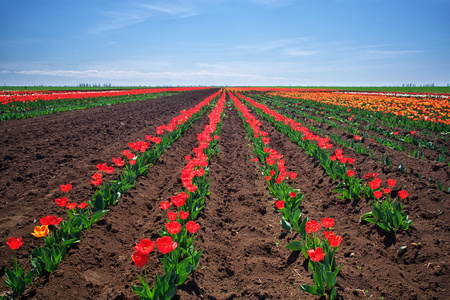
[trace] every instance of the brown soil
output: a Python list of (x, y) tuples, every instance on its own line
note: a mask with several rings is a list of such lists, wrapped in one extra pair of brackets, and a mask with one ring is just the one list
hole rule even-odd
[[(332, 191), (337, 184), (326, 176), (318, 163), (266, 122), (261, 121), (271, 140), (269, 145), (285, 156), (287, 169), (298, 173), (298, 177), (290, 183), (305, 193), (302, 212), (310, 218), (319, 220), (324, 217), (336, 218), (336, 232), (344, 238), (337, 255), (337, 261), (343, 265), (337, 282), (341, 299), (381, 298), (390, 299), (446, 299), (449, 281), (449, 195), (411, 179), (410, 174), (403, 174), (382, 166), (375, 160), (344, 150), (344, 155), (356, 157), (355, 170), (359, 175), (372, 171), (379, 172), (382, 179), (395, 178), (399, 189), (404, 188), (411, 194), (405, 201), (405, 209), (414, 222), (410, 230), (387, 235), (372, 225), (359, 223), (360, 214), (370, 211), (370, 204), (364, 200), (348, 203), (338, 200)], [(97, 163), (111, 162), (111, 157), (117, 157), (129, 142), (142, 140), (147, 133), (153, 135), (157, 126), (167, 123), (183, 109), (191, 108), (216, 90), (208, 90), (143, 101), (0, 123), (1, 138), (0, 159), (0, 240), (6, 241), (10, 236), (23, 236), (24, 246), (17, 251), (19, 261), (29, 269), (29, 252), (41, 242), (30, 234), (41, 216), (62, 213), (53, 200), (62, 196), (59, 185), (69, 183), (74, 186), (67, 196), (78, 203), (91, 199), (94, 189), (89, 181)], [(197, 247), (204, 250), (199, 267), (178, 290), (176, 299), (318, 299), (299, 290), (299, 284), (313, 284), (302, 255), (288, 250), (283, 247), (297, 236), (281, 234), (280, 215), (276, 212), (260, 171), (261, 164), (252, 162), (253, 152), (240, 119), (230, 102), (226, 107), (219, 142), (220, 153), (212, 158), (210, 165), (211, 193), (198, 220), (202, 227), (196, 234)], [(130, 286), (138, 284), (139, 268), (133, 265), (131, 258), (133, 245), (144, 237), (155, 240), (166, 219), (157, 205), (181, 190), (181, 170), (186, 164), (185, 158), (198, 143), (196, 137), (207, 123), (207, 113), (162, 155), (158, 163), (151, 167), (148, 176), (139, 178), (135, 187), (127, 192), (114, 207), (83, 236), (81, 242), (69, 252), (57, 271), (36, 280), (24, 293), (22, 299), (137, 299)], [(3, 241), (0, 245), (0, 276), (4, 279), (5, 268), (12, 265), (14, 254)], [(148, 263), (149, 280), (151, 287), (155, 273), (160, 273), (159, 251), (153, 250)], [(399, 248), (405, 245), (407, 251), (399, 255)], [(1, 281), (0, 291), (7, 289)]]

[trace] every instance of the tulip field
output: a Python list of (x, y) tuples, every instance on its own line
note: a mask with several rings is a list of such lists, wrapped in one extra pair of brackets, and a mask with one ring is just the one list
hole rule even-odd
[(210, 88), (200, 87), (98, 91), (4, 91), (0, 93), (0, 260), (0, 299), (400, 299), (447, 299), (449, 276), (450, 124), (450, 94), (340, 91), (336, 89), (267, 88)]

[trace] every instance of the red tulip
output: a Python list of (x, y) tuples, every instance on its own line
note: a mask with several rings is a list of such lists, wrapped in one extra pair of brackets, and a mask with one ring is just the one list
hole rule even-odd
[(93, 185), (97, 185), (101, 184), (102, 180), (102, 174), (98, 173), (94, 173), (94, 176), (93, 174), (91, 182)]
[(289, 172), (289, 176), (291, 179), (295, 179), (297, 177), (297, 173), (291, 172)]
[(387, 194), (389, 194), (391, 191), (391, 189), (388, 189), (382, 188), (383, 192)]
[(165, 224), (165, 226), (167, 230), (170, 234), (176, 234), (181, 231), (181, 226), (178, 222), (174, 221), (172, 221), (170, 222)]
[(348, 176), (351, 177), (355, 174), (355, 172), (351, 170), (348, 170), (347, 173)]
[(183, 192), (179, 194), (170, 198), (171, 201), (175, 206), (180, 207), (184, 205), (186, 201), (189, 196), (189, 195)]
[(369, 181), (369, 186), (373, 189), (377, 189), (380, 185), (381, 184), (381, 180), (374, 180), (370, 182)]
[(276, 172), (275, 170), (271, 170), (270, 173), (271, 176), (273, 176), (277, 173)]
[(388, 179), (387, 182), (388, 185), (392, 187), (396, 185), (396, 180), (390, 179)]
[(186, 223), (186, 228), (189, 232), (194, 233), (199, 230), (200, 225), (197, 223), (196, 225), (194, 221), (190, 221)]
[(258, 162), (259, 159), (257, 158), (252, 159), (253, 162)]
[(328, 228), (332, 228), (335, 224), (335, 220), (332, 218), (323, 218), (322, 221), (323, 226)]
[(311, 221), (306, 222), (305, 227), (305, 229), (307, 233), (316, 232), (320, 229), (322, 225), (316, 221), (315, 220), (311, 220)]
[(275, 202), (275, 204), (278, 209), (282, 209), (283, 208), (285, 203), (283, 202), (285, 201), (279, 200)]
[(114, 171), (114, 169), (111, 165), (110, 167), (107, 167), (103, 170), (108, 174), (112, 174)]
[(402, 190), (398, 192), (398, 194), (401, 199), (403, 199), (407, 197), (409, 196), (407, 195), (409, 195), (406, 191)]
[(118, 157), (117, 159), (113, 157), (112, 159), (114, 163), (117, 167), (121, 167), (124, 166), (125, 162), (125, 161), (122, 160), (122, 157)]
[(69, 209), (75, 209), (77, 207), (77, 203), (67, 203), (66, 207)]
[(131, 165), (135, 165), (136, 164), (136, 160), (129, 160), (129, 164)]
[(355, 162), (355, 159), (351, 158), (347, 158), (347, 163), (352, 164)]
[(6, 243), (7, 243), (10, 248), (10, 249), (14, 250), (18, 249), (23, 245), (22, 238), (22, 237), (17, 238), (11, 237), (10, 237)]
[(132, 248), (143, 255), (147, 255), (154, 249), (155, 243), (155, 242), (148, 239), (142, 239), (139, 244), (137, 242), (135, 247)]
[(176, 212), (169, 212), (167, 213), (168, 215), (169, 220), (174, 221), (177, 219), (178, 215)]
[(68, 184), (64, 185), (60, 185), (62, 193), (63, 192), (68, 192), (72, 187), (72, 185), (71, 184)]
[(157, 239), (156, 243), (159, 250), (161, 252), (164, 254), (165, 254), (174, 250), (178, 246), (177, 242), (174, 242), (171, 237), (167, 236)]
[(189, 212), (180, 211), (179, 214), (180, 218), (184, 220), (188, 218), (189, 214)]
[(331, 235), (335, 234), (331, 231), (323, 231), (323, 232), (325, 239), (328, 239), (330, 235)]
[(135, 253), (131, 256), (135, 265), (139, 267), (142, 267), (147, 263), (148, 259), (148, 255), (145, 255), (140, 252), (133, 252)]
[(381, 191), (374, 191), (374, 194), (375, 198), (379, 199), (383, 194)]
[(184, 157), (185, 159), (189, 161), (190, 159), (191, 161), (191, 155), (188, 155)]
[(69, 200), (65, 197), (61, 197), (63, 198), (59, 198), (55, 199), (56, 204), (61, 207), (65, 206), (68, 201)]
[(88, 203), (84, 202), (83, 202), (77, 206), (79, 207), (77, 208), (83, 209), (88, 206)]
[(326, 255), (320, 247), (318, 247), (314, 250), (312, 249), (307, 251), (309, 258), (315, 262), (321, 261), (325, 256)]
[(161, 202), (159, 206), (160, 208), (164, 210), (170, 208), (168, 207), (172, 204), (168, 201), (163, 201), (165, 202)]
[(57, 216), (45, 216), (47, 217), (43, 217), (40, 219), (40, 223), (43, 225), (58, 225), (62, 220), (62, 218), (58, 218)]
[(296, 196), (296, 193), (295, 192), (291, 192), (290, 194), (289, 192), (289, 197), (293, 198), (293, 200)]
[(328, 237), (328, 241), (330, 245), (334, 247), (338, 247), (342, 241), (342, 237), (338, 235), (333, 234), (329, 234)]

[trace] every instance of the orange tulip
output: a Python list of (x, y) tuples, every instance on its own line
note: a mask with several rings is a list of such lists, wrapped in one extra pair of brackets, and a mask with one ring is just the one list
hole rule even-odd
[(44, 225), (40, 226), (36, 226), (34, 229), (34, 232), (32, 233), (31, 234), (36, 237), (45, 237), (49, 232), (48, 225)]

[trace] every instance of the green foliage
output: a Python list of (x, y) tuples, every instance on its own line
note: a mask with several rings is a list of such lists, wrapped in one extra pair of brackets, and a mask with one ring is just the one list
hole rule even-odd
[(408, 219), (407, 213), (402, 212), (403, 205), (396, 200), (387, 199), (383, 201), (372, 202), (372, 211), (363, 215), (360, 221), (364, 221), (378, 225), (382, 229), (387, 232), (391, 232), (394, 228), (398, 230), (407, 230), (412, 223), (412, 221)]

